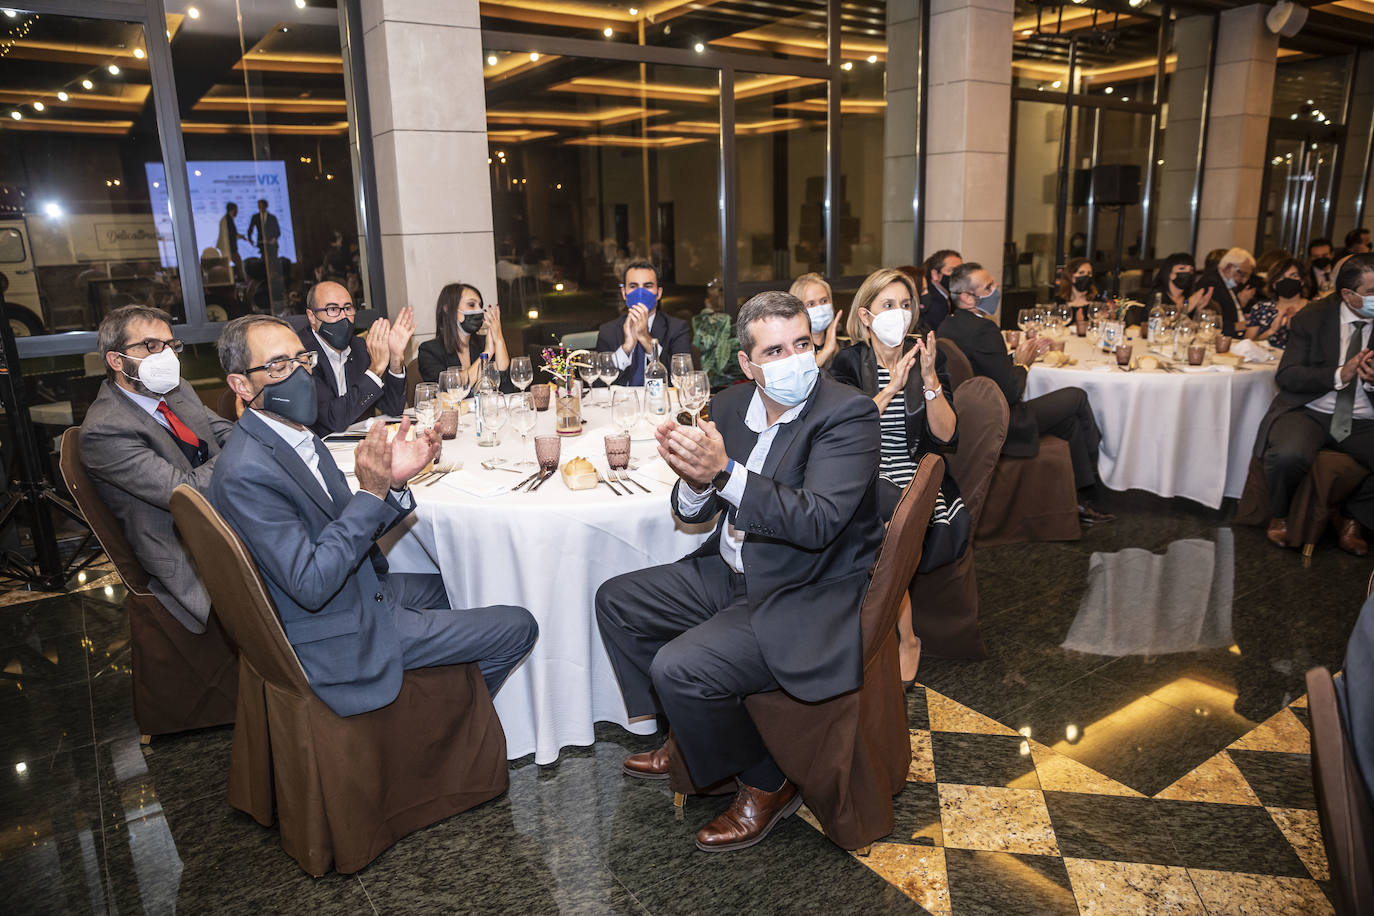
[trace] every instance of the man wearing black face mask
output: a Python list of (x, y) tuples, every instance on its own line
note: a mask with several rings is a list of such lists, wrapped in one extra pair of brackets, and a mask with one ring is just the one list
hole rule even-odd
[(307, 294), (306, 309), (309, 328), (299, 331), (301, 346), (320, 353), (321, 371), (314, 373), (314, 384), (317, 398), (317, 417), (310, 425), (320, 436), (341, 431), (366, 416), (374, 408), (383, 415), (399, 416), (405, 408), (405, 352), (414, 329), (411, 308), (402, 309), (394, 325), (384, 318), (377, 319), (370, 328), (365, 342), (354, 335), (355, 308), (351, 297), (342, 285), (328, 281), (314, 285)]
[(248, 406), (210, 481), (210, 501), (245, 543), (265, 581), (285, 630), (316, 695), (341, 717), (384, 707), (398, 696), (404, 669), (477, 662), (492, 695), (533, 645), (538, 627), (526, 609), (510, 606), (451, 610), (441, 576), (391, 573), (375, 541), (414, 510), (409, 480), (437, 454), (441, 443), (433, 429), (409, 439), (410, 423), (404, 420), (389, 443), (385, 424), (377, 421), (355, 451), (356, 494), (319, 438), (310, 431), (317, 407), (311, 375), (317, 354), (304, 348), (288, 323), (270, 316), (249, 315), (228, 324), (217, 345), (230, 388)]
[(1331, 240), (1327, 238), (1312, 239), (1308, 246), (1308, 262), (1312, 288), (1317, 296), (1324, 295), (1332, 290), (1334, 286), (1333, 253)]
[(937, 331), (939, 326), (952, 311), (948, 287), (951, 272), (964, 262), (959, 253), (952, 250), (940, 250), (931, 255), (925, 263), (926, 287), (919, 300), (920, 314), (926, 325)]

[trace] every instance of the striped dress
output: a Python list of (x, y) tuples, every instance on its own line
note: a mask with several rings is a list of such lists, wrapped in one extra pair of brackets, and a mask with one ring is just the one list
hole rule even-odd
[[(881, 438), (881, 451), (879, 475), (904, 488), (914, 476), (917, 466), (910, 456), (917, 443), (908, 442), (906, 419), (905, 392), (900, 390), (891, 400), (880, 416)], [(889, 370), (879, 365), (877, 369), (877, 382), (879, 390), (886, 388), (891, 378)]]

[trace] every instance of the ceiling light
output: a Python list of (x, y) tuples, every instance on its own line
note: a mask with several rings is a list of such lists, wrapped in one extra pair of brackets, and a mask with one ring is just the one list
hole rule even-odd
[(141, 60), (145, 58), (145, 52), (140, 48), (135, 48), (133, 52), (134, 57)]
[(853, 67), (853, 61), (847, 61), (841, 64), (841, 69), (845, 71), (852, 71)]
[(63, 209), (58, 203), (50, 201), (43, 205), (43, 213), (50, 218), (56, 219), (63, 217)]
[(557, 183), (556, 186), (556, 190), (562, 190), (563, 185), (561, 183)]
[(633, 7), (629, 7), (628, 11), (631, 16), (635, 16), (638, 15), (638, 9)]
[(110, 64), (107, 68), (108, 72), (113, 76), (118, 76), (120, 72), (120, 68), (114, 64)]
[(326, 176), (326, 180), (330, 180), (331, 182), (334, 178), (334, 175), (331, 173), (327, 173)]
[(1128, 4), (1131, 8), (1135, 8), (1137, 9), (1144, 6), (1147, 0), (1128, 0)]
[(63, 91), (60, 91), (56, 94), (59, 101), (65, 102), (69, 100), (69, 96), (67, 92)]
[(529, 58), (531, 62), (537, 62), (540, 58), (540, 54), (537, 52), (530, 52)]
[(493, 163), (493, 159), (490, 157), (488, 157), (488, 163), (489, 165)]
[(1061, 88), (1063, 82), (1059, 80), (1056, 80), (1051, 83), (1052, 88), (1057, 89)]
[(295, 4), (297, 8), (302, 9), (306, 8), (306, 0), (295, 0)]
[(867, 59), (868, 63), (872, 64), (876, 63), (878, 59), (876, 55), (870, 55)]
[(1034, 34), (1034, 30), (1030, 29), (1026, 29), (1021, 32), (1021, 37), (1026, 38), (1024, 37), (1029, 37)]
[(187, 16), (192, 19), (198, 19), (200, 16), (200, 12), (198, 8), (194, 6), (189, 6), (186, 11)]
[(564, 291), (565, 287), (562, 282), (557, 282), (554, 287), (555, 291), (560, 292)]
[(10, 115), (12, 119), (17, 121), (22, 120), (23, 114), (15, 109), (14, 111), (11, 111)]
[(531, 320), (537, 320), (540, 314), (537, 309), (531, 309), (527, 311), (527, 318)]
[(15, 765), (15, 772), (19, 774), (24, 774), (27, 770), (27, 764), (21, 761)]
[(10, 9), (5, 9), (3, 12), (6, 17), (11, 18), (15, 18), (18, 14), (16, 10)]
[(195, 170), (194, 171), (194, 176), (196, 177), (200, 177), (203, 175), (202, 174), (201, 170), (197, 169)]
[(1307, 99), (1306, 102), (1307, 105), (1312, 105), (1314, 104), (1314, 100), (1312, 99)]
[(498, 58), (496, 54), (492, 54), (487, 57), (487, 62), (489, 66), (496, 66), (498, 62)]
[(116, 186), (120, 186), (121, 184), (121, 180), (117, 178), (113, 179), (113, 185)]
[(1112, 95), (1114, 91), (1114, 87), (1109, 86), (1104, 89), (1105, 94)]
[(1296, 120), (1298, 117), (1297, 113), (1294, 113), (1290, 115), (1290, 120)]
[(88, 78), (82, 80), (81, 84), (84, 89), (88, 91), (94, 89), (94, 85), (92, 81)]
[(1121, 101), (1125, 102), (1129, 102), (1131, 97), (1127, 96), (1121, 96)]
[(160, 182), (154, 180), (153, 184), (153, 188), (156, 189), (160, 188)]
[(694, 46), (694, 50), (698, 53), (704, 52), (705, 48), (704, 44), (700, 42), (696, 42)]
[(1164, 164), (1164, 160), (1163, 159), (1159, 159), (1155, 162), (1158, 166), (1162, 166)]
[(35, 101), (32, 105), (35, 111), (40, 112), (44, 111), (46, 106), (43, 102), (39, 101)]
[(610, 38), (614, 33), (611, 27), (608, 26), (603, 29), (603, 34), (606, 38)]

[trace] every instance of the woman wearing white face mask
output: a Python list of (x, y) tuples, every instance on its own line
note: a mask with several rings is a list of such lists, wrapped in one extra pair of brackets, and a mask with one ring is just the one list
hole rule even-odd
[(844, 313), (833, 308), (831, 287), (819, 273), (808, 273), (800, 276), (793, 282), (789, 293), (804, 302), (811, 322), (813, 347), (816, 353), (816, 360), (819, 367), (828, 368), (838, 350), (837, 331)]
[[(912, 479), (921, 456), (930, 453), (939, 454), (956, 439), (956, 419), (944, 358), (937, 348), (933, 331), (922, 336), (909, 334), (915, 319), (916, 296), (910, 278), (896, 269), (881, 269), (866, 277), (851, 305), (848, 330), (855, 344), (837, 354), (830, 371), (836, 380), (855, 386), (872, 397), (880, 411), (881, 441), (879, 508), (885, 519), (891, 516), (902, 488)], [(968, 544), (968, 515), (958, 500), (957, 487), (948, 472), (941, 487), (941, 499), (927, 537), (920, 570), (927, 571), (959, 558)], [(899, 615), (899, 649), (903, 682), (909, 685), (916, 676), (921, 644), (913, 632), (909, 605)]]

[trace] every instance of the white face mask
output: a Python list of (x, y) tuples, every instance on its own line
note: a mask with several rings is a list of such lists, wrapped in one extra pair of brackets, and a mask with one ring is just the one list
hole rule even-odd
[(814, 351), (806, 350), (763, 365), (750, 362), (764, 374), (762, 389), (774, 402), (787, 407), (793, 407), (808, 399), (816, 383), (819, 373)]
[(151, 391), (159, 395), (165, 394), (180, 386), (180, 367), (178, 355), (170, 348), (164, 348), (161, 352), (141, 359), (125, 355), (124, 359), (138, 361), (137, 379)]
[(824, 304), (810, 307), (807, 309), (813, 333), (821, 333), (827, 330), (834, 318), (834, 310), (832, 305)]
[(913, 319), (913, 313), (909, 310), (902, 308), (893, 308), (873, 315), (870, 329), (877, 340), (888, 347), (896, 347), (900, 344), (910, 326)]

